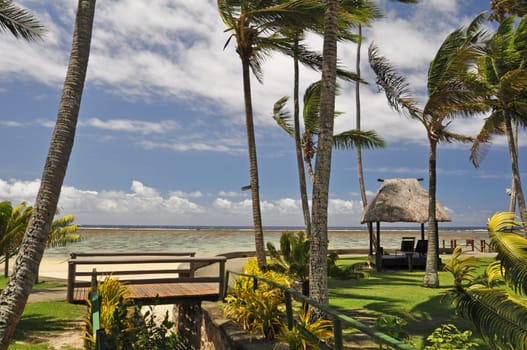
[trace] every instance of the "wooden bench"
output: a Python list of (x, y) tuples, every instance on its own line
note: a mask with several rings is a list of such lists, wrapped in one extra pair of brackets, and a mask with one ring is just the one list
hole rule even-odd
[[(72, 253), (68, 263), (68, 277), (67, 300), (71, 303), (85, 303), (91, 286), (91, 277), (95, 271), (97, 277), (109, 276), (125, 283), (129, 291), (129, 297), (143, 304), (172, 304), (182, 301), (218, 300), (223, 293), (226, 257), (222, 256), (210, 257), (195, 257), (195, 253), (191, 252), (177, 253), (155, 252), (133, 253)], [(218, 274), (203, 276), (196, 276), (196, 266), (202, 266), (218, 264)]]

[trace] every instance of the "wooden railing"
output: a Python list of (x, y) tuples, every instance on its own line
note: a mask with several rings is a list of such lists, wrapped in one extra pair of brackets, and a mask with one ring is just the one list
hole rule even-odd
[[(343, 340), (343, 327), (356, 329), (366, 334), (379, 343), (384, 344), (396, 349), (405, 350), (415, 350), (415, 348), (408, 344), (393, 338), (386, 334), (378, 331), (356, 320), (337, 311), (326, 305), (323, 305), (311, 299), (296, 291), (259, 276), (240, 273), (228, 270), (226, 276), (225, 290), (223, 294), (227, 296), (229, 276), (230, 274), (252, 278), (254, 288), (258, 288), (259, 283), (265, 283), (284, 292), (285, 300), (284, 300), (286, 311), (286, 320), (288, 329), (291, 330), (295, 327), (304, 335), (318, 345), (319, 349), (328, 350), (340, 350), (344, 349)], [(333, 331), (334, 335), (333, 340), (334, 344), (329, 345), (311, 333), (304, 327), (295, 321), (295, 311), (292, 305), (293, 300), (308, 304), (312, 307), (319, 308), (333, 323)]]
[[(223, 256), (209, 257), (195, 257), (195, 253), (191, 252), (177, 253), (155, 252), (146, 252), (142, 253), (72, 253), (68, 263), (68, 277), (67, 300), (71, 303), (84, 303), (91, 285), (90, 278), (95, 268), (97, 276), (110, 276), (117, 279), (126, 284), (130, 292), (130, 298), (142, 301), (143, 303), (157, 300), (163, 303), (171, 303), (175, 300), (182, 299), (195, 299), (212, 300), (220, 298), (224, 288), (225, 263), (227, 259)], [(219, 265), (217, 274), (210, 276), (196, 276), (197, 266), (203, 266), (212, 264)]]

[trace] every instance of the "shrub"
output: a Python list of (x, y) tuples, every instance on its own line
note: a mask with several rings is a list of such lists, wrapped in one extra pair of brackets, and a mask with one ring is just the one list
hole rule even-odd
[[(281, 290), (272, 287), (264, 282), (258, 282), (258, 289), (254, 289), (253, 279), (248, 277), (240, 276), (236, 281), (230, 293), (226, 298), (225, 315), (230, 318), (241, 324), (243, 328), (252, 332), (259, 332), (264, 335), (267, 339), (273, 339), (278, 332), (281, 326), (280, 317), (283, 313), (283, 294)], [(286, 276), (273, 271), (268, 271), (264, 273), (258, 269), (256, 259), (250, 259), (244, 267), (244, 273), (260, 276), (279, 284), (289, 286), (290, 284)]]
[[(125, 284), (108, 276), (102, 282), (98, 282), (98, 289), (101, 303), (100, 312), (100, 326), (105, 332), (106, 336), (104, 349), (121, 350), (165, 350), (174, 349), (178, 341), (177, 334), (173, 332), (174, 323), (170, 322), (167, 310), (162, 322), (158, 324), (156, 317), (151, 306), (143, 315), (141, 307), (128, 298), (128, 290)], [(88, 312), (83, 329), (83, 336), (85, 344), (85, 349), (95, 349), (96, 345), (93, 335), (93, 327), (91, 318), (92, 310), (91, 300), (87, 300), (88, 306)]]
[(440, 327), (435, 329), (431, 335), (426, 338), (432, 345), (425, 346), (425, 350), (446, 350), (465, 349), (467, 350), (478, 346), (478, 344), (469, 340), (472, 334), (469, 330), (462, 332), (453, 324), (445, 324)]
[[(302, 333), (296, 324), (290, 331), (288, 328), (286, 323), (282, 322), (282, 329), (277, 338), (280, 341), (289, 345), (289, 349), (300, 350), (315, 350), (320, 348), (318, 343), (315, 343), (306, 338)], [(311, 319), (311, 309), (307, 309), (309, 310), (300, 314), (298, 320), (299, 326), (305, 329), (315, 336), (319, 339), (324, 340), (333, 337), (332, 322), (323, 318), (319, 318), (313, 322)]]

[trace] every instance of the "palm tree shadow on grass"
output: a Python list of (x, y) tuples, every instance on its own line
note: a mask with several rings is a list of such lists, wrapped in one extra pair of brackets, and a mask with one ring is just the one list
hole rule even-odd
[(28, 342), (39, 342), (39, 338), (45, 334), (48, 338), (51, 332), (59, 334), (66, 330), (75, 329), (79, 329), (79, 338), (81, 335), (79, 323), (82, 321), (78, 320), (62, 319), (51, 317), (47, 315), (38, 314), (34, 314), (29, 316), (24, 316), (19, 323), (15, 332), (14, 340)]

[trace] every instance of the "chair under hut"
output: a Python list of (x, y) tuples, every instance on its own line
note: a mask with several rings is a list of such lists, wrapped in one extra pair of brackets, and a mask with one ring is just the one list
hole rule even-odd
[[(409, 266), (408, 252), (400, 258), (389, 257), (385, 254), (381, 244), (380, 223), (385, 222), (393, 223), (396, 222), (414, 222), (420, 224), (421, 232), (421, 237), (417, 244), (415, 250), (418, 254), (414, 260), (414, 266), (424, 265), (426, 248), (424, 226), (428, 219), (428, 205), (429, 201), (428, 192), (424, 187), (420, 185), (419, 180), (414, 178), (382, 179), (382, 184), (375, 195), (364, 210), (361, 219), (361, 223), (376, 223), (376, 233), (370, 230), (369, 235), (369, 250), (370, 260), (376, 265), (377, 270), (381, 270), (383, 266), (392, 264), (397, 265)], [(452, 221), (443, 207), (437, 200), (436, 205), (436, 217), (438, 222)], [(369, 225), (370, 229), (373, 225)]]

